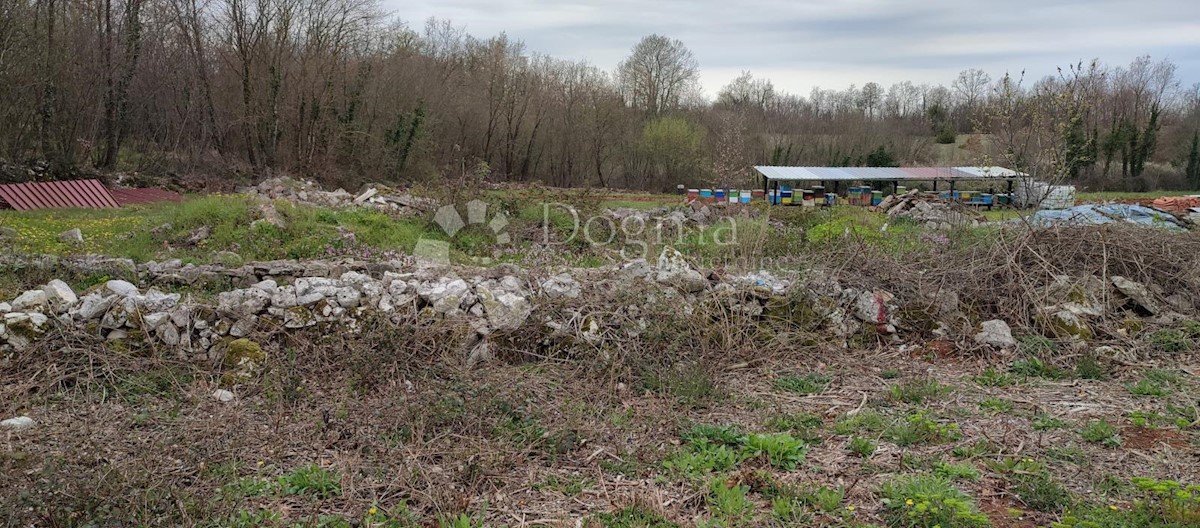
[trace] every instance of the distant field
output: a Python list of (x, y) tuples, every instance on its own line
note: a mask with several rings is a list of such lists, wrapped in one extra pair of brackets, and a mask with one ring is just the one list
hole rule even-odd
[(1077, 201), (1093, 202), (1098, 201), (1139, 200), (1150, 200), (1161, 197), (1168, 196), (1184, 196), (1200, 194), (1200, 191), (1153, 191), (1151, 192), (1082, 192), (1077, 194)]

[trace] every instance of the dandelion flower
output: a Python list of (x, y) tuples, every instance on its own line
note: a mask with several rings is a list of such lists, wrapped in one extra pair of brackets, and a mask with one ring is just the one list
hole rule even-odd
[(368, 510), (368, 514), (373, 516), (377, 514), (378, 513), (378, 509), (376, 507), (372, 507)]
[(914, 502), (912, 499), (907, 499), (905, 502), (906, 505), (911, 506), (915, 503)]
[(846, 507), (847, 512), (848, 511), (853, 511), (857, 508), (854, 507), (856, 506), (850, 505)]

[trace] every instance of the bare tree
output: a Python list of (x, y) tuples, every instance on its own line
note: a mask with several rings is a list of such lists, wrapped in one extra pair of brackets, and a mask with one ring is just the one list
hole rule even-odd
[(644, 110), (653, 115), (677, 108), (698, 91), (698, 75), (699, 65), (693, 54), (680, 40), (655, 34), (643, 38), (632, 50), (631, 55), (617, 66), (617, 77), (621, 92), (631, 106)]

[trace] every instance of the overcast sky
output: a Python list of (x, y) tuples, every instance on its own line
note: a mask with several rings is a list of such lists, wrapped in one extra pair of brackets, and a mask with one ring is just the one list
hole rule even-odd
[(757, 0), (743, 3), (736, 0), (384, 0), (386, 7), (419, 31), (428, 17), (448, 19), (478, 38), (504, 33), (527, 44), (528, 49), (562, 58), (583, 59), (610, 72), (642, 36), (657, 33), (682, 40), (695, 54), (701, 65), (703, 86), (710, 97), (743, 69), (772, 80), (778, 89), (807, 95), (812, 87), (837, 88), (874, 81), (886, 86), (902, 80), (949, 84), (963, 68), (979, 67), (995, 77), (1024, 69), (1031, 80), (1053, 73), (1057, 67), (1097, 57), (1109, 65), (1124, 65), (1140, 54), (1175, 61), (1185, 87), (1200, 81), (1200, 3), (1195, 0), (957, 0), (952, 2), (928, 0)]

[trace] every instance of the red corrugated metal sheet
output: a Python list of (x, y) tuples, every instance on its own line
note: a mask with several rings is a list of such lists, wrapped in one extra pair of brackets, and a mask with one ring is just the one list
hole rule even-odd
[(160, 202), (180, 202), (184, 199), (179, 193), (155, 188), (117, 188), (110, 190), (111, 194), (119, 204), (123, 206), (133, 204), (151, 203)]
[(10, 207), (19, 210), (27, 210), (51, 208), (115, 208), (120, 206), (110, 192), (97, 179), (68, 181), (21, 183), (0, 185), (0, 199)]

